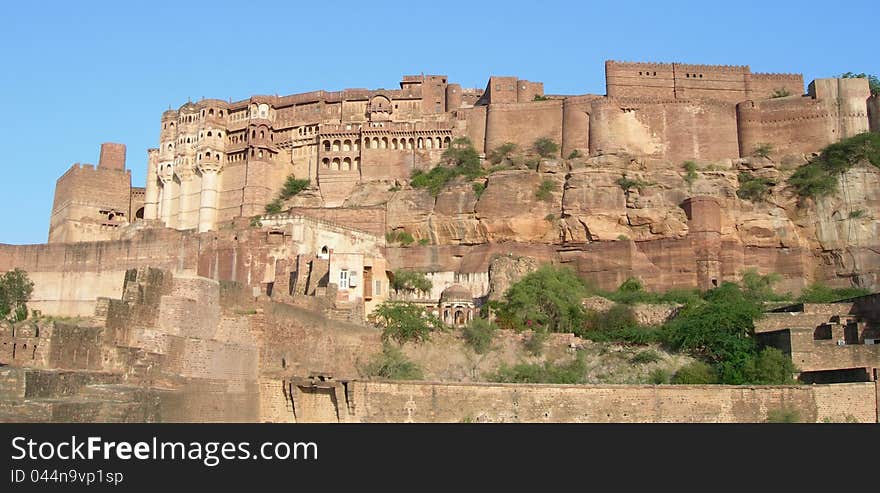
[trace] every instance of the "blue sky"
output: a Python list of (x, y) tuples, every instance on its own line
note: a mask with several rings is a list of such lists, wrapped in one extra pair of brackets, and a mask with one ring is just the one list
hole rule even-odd
[(604, 63), (605, 59), (748, 65), (756, 72), (801, 72), (807, 81), (848, 71), (880, 73), (876, 48), (877, 8), (874, 2), (710, 2), (575, 2), (545, 0), (540, 2), (378, 2), (247, 2), (173, 2), (13, 2), (3, 6), (0, 40), (4, 69), (0, 74), (0, 86), (6, 117), (0, 120), (2, 178), (0, 185), (0, 243), (45, 243), (55, 182), (74, 162), (97, 162), (100, 142), (125, 142), (134, 186), (144, 186), (146, 149), (157, 146), (161, 111), (204, 97), (239, 100), (254, 94), (288, 94), (320, 89), (396, 87), (401, 74), (441, 73), (466, 87), (484, 87), (488, 75), (511, 75), (544, 83), (547, 94), (604, 93)]

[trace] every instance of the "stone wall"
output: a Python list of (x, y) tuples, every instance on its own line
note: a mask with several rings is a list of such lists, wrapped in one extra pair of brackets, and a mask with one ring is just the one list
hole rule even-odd
[(288, 382), (297, 422), (346, 421), (369, 422), (734, 422), (765, 422), (772, 411), (795, 411), (801, 421), (812, 422), (856, 420), (860, 422), (877, 422), (877, 390), (874, 382), (829, 385), (756, 387), (752, 386), (616, 385), (595, 386), (510, 384), (470, 384), (415, 382), (369, 382), (361, 381), (303, 384), (301, 378)]

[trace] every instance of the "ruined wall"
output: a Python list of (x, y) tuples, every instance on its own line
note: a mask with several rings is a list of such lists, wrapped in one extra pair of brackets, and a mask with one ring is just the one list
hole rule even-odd
[(298, 422), (356, 421), (361, 422), (649, 422), (765, 422), (770, 411), (779, 410), (795, 411), (804, 422), (843, 421), (849, 417), (860, 422), (877, 423), (877, 403), (875, 382), (805, 386), (710, 386), (586, 385), (473, 384), (410, 382), (372, 382), (352, 381), (341, 387), (343, 399), (332, 399), (329, 392), (315, 399), (315, 390), (293, 384), (290, 389)]
[(572, 152), (576, 151), (585, 156), (589, 154), (589, 135), (590, 115), (591, 109), (590, 102), (601, 96), (586, 95), (588, 96), (576, 96), (566, 98), (563, 103), (563, 130), (561, 146), (563, 157), (568, 157)]
[(606, 61), (606, 92), (609, 97), (631, 97), (668, 99), (672, 98), (685, 99), (708, 99), (736, 103), (750, 98), (759, 99), (769, 98), (777, 91), (785, 91), (792, 95), (802, 95), (804, 90), (803, 75), (797, 74), (751, 73), (749, 66), (711, 65), (672, 63), (651, 63)]
[(549, 138), (559, 145), (563, 140), (562, 129), (563, 114), (561, 100), (514, 103), (494, 103), (488, 106), (486, 124), (485, 148), (488, 152), (507, 142), (515, 143), (522, 149), (529, 149), (538, 138)]
[(756, 147), (762, 144), (771, 144), (775, 155), (800, 154), (815, 152), (832, 143), (868, 130), (868, 118), (866, 102), (870, 93), (865, 79), (818, 79), (810, 84), (809, 95), (802, 97), (789, 97), (755, 101), (746, 101), (737, 105), (737, 113), (740, 153), (744, 156), (752, 155)]
[(880, 132), (880, 95), (875, 95), (868, 99), (867, 106), (870, 130), (874, 132)]
[(623, 152), (639, 155), (648, 155), (676, 162), (692, 159), (699, 161), (715, 161), (739, 156), (735, 105), (728, 103), (709, 101), (630, 99), (605, 98), (592, 101), (589, 126), (590, 138), (590, 153), (594, 155), (606, 153)]
[[(50, 222), (49, 243), (85, 241), (113, 238), (118, 233), (117, 228), (128, 222), (131, 200), (131, 175), (129, 170), (109, 167), (75, 164), (57, 180)], [(109, 213), (116, 211), (112, 218)]]

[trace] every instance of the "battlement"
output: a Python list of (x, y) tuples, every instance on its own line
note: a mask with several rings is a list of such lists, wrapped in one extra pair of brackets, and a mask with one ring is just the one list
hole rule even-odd
[(796, 80), (803, 81), (803, 75), (794, 73), (750, 73), (752, 79), (781, 80)]
[(676, 71), (694, 72), (725, 73), (750, 73), (750, 69), (748, 65), (713, 65), (695, 64), (673, 63), (673, 66)]
[(664, 70), (668, 70), (672, 69), (673, 65), (672, 63), (642, 62), (607, 60), (605, 63), (606, 69), (615, 67), (645, 69)]

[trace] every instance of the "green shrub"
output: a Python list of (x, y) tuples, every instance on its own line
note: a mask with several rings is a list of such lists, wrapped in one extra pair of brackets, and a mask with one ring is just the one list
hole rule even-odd
[(772, 144), (768, 143), (758, 143), (754, 148), (752, 154), (753, 156), (758, 157), (769, 158), (774, 148)]
[(390, 282), (390, 286), (395, 292), (409, 294), (413, 294), (417, 292), (428, 294), (434, 286), (424, 273), (403, 269), (397, 269), (392, 274)]
[(776, 348), (766, 347), (748, 362), (745, 369), (745, 379), (749, 384), (764, 385), (788, 385), (796, 383), (793, 375), (797, 371), (789, 356), (786, 355)]
[(34, 284), (29, 278), (27, 272), (18, 268), (6, 272), (0, 276), (0, 317), (14, 323), (27, 319), (28, 314), (27, 304), (33, 292)]
[(777, 273), (771, 273), (764, 275), (760, 275), (756, 269), (747, 269), (742, 274), (742, 285), (746, 294), (757, 301), (782, 301), (788, 298), (787, 296), (776, 294), (773, 289), (773, 285), (781, 280), (781, 276)]
[(617, 184), (621, 187), (620, 188), (626, 192), (634, 188), (640, 191), (649, 186), (653, 184), (639, 179), (634, 179), (628, 178), (626, 173), (623, 173), (621, 177), (617, 180)]
[(546, 101), (550, 100), (550, 98), (543, 95), (540, 95), (536, 94), (533, 99), (533, 101)]
[(619, 234), (621, 235), (618, 235), (617, 240), (622, 241), (629, 241), (630, 239), (627, 235), (623, 234)]
[(587, 367), (582, 352), (576, 359), (568, 363), (554, 364), (548, 361), (543, 364), (537, 363), (522, 363), (509, 367), (503, 364), (494, 375), (490, 375), (488, 379), (495, 382), (512, 383), (535, 383), (558, 384), (576, 384), (584, 382)]
[(847, 299), (870, 294), (869, 290), (862, 288), (855, 287), (837, 288), (831, 288), (819, 282), (817, 282), (805, 288), (796, 300), (801, 303), (832, 303), (840, 300)]
[(780, 98), (790, 96), (791, 94), (789, 90), (783, 87), (781, 88), (774, 89), (774, 90), (770, 97), (771, 99), (776, 98)]
[(495, 325), (487, 320), (482, 318), (474, 318), (468, 325), (463, 328), (463, 335), (467, 344), (474, 349), (477, 354), (484, 354), (489, 351), (497, 329)]
[(280, 199), (285, 200), (296, 195), (302, 191), (308, 188), (310, 182), (306, 179), (297, 179), (292, 175), (287, 177), (280, 193)]
[(648, 377), (648, 383), (657, 385), (669, 383), (671, 377), (669, 371), (665, 369), (661, 368), (657, 368), (652, 370)]
[(686, 173), (684, 179), (687, 183), (690, 188), (698, 177), (697, 170), (697, 164), (693, 161), (685, 161), (683, 164), (683, 168)]
[(581, 302), (588, 295), (588, 289), (581, 279), (570, 269), (545, 265), (534, 272), (528, 274), (508, 289), (497, 311), (497, 323), (503, 328), (556, 332), (573, 332), (581, 328), (586, 318), (586, 314)]
[(635, 365), (647, 364), (657, 362), (662, 360), (662, 356), (656, 351), (652, 349), (648, 349), (639, 352), (633, 356), (630, 360), (631, 363)]
[(858, 209), (849, 212), (848, 217), (850, 219), (857, 219), (862, 218), (866, 216), (866, 211), (863, 209)]
[(421, 246), (425, 246), (430, 244), (430, 240), (427, 238), (423, 238), (418, 240), (418, 244)]
[(399, 243), (404, 246), (407, 246), (411, 244), (415, 241), (414, 237), (408, 232), (403, 230), (394, 230), (386, 233), (386, 242), (391, 243)]
[(277, 214), (282, 212), (283, 206), (281, 199), (276, 199), (269, 203), (265, 206), (264, 210), (266, 214)]
[(583, 155), (579, 150), (575, 149), (569, 154), (567, 158), (570, 159), (575, 159), (583, 157)]
[(717, 375), (711, 366), (701, 361), (695, 361), (682, 367), (672, 376), (671, 383), (678, 384), (689, 384), (693, 385), (700, 384), (714, 384), (718, 382)]
[(544, 179), (540, 184), (535, 194), (536, 199), (548, 202), (552, 200), (552, 192), (556, 185), (554, 181), (549, 179)]
[(453, 168), (441, 166), (437, 166), (426, 172), (420, 170), (416, 170), (412, 173), (410, 185), (414, 188), (427, 188), (431, 194), (436, 197), (446, 186), (451, 181), (458, 176), (458, 172)]
[(772, 410), (768, 411), (767, 422), (769, 423), (797, 423), (801, 421), (800, 414), (797, 410), (788, 408), (781, 408)]
[(422, 342), (429, 339), (431, 331), (440, 327), (442, 323), (432, 314), (428, 313), (419, 305), (407, 302), (385, 301), (374, 310), (373, 316), (378, 326), (383, 329), (382, 337), (383, 341), (393, 340), (399, 343), (410, 342)]
[(423, 378), (423, 374), (421, 369), (418, 365), (407, 358), (400, 349), (386, 342), (381, 352), (375, 355), (359, 371), (365, 376), (391, 380), (419, 380)]
[(477, 199), (479, 199), (485, 190), (486, 188), (486, 184), (484, 183), (474, 183), (473, 182), (472, 187), (475, 193)]
[(480, 162), (479, 155), (473, 146), (470, 140), (465, 137), (457, 137), (443, 153), (441, 158), (449, 166), (437, 166), (426, 172), (419, 170), (412, 172), (410, 184), (413, 188), (427, 188), (435, 198), (445, 186), (458, 176), (464, 176), (471, 180), (484, 175)]
[(840, 141), (824, 148), (819, 156), (798, 168), (787, 182), (801, 198), (817, 198), (831, 194), (837, 189), (838, 176), (847, 171), (860, 162), (866, 162), (880, 168), (880, 134), (873, 132), (866, 132)]
[(622, 293), (627, 293), (640, 292), (644, 290), (643, 285), (639, 279), (635, 277), (630, 277), (623, 282), (618, 288), (618, 291)]
[(739, 198), (750, 201), (757, 202), (764, 200), (770, 189), (773, 184), (772, 181), (766, 178), (757, 177), (748, 172), (743, 171), (739, 173), (738, 179), (740, 186), (736, 193)]
[(536, 140), (533, 145), (534, 151), (540, 156), (544, 158), (551, 158), (557, 156), (559, 151), (559, 146), (550, 138), (543, 137)]
[(261, 216), (258, 215), (256, 216), (251, 217), (249, 225), (253, 228), (258, 228), (262, 227)]
[(487, 160), (493, 165), (497, 165), (506, 159), (508, 159), (517, 147), (515, 143), (507, 142), (490, 151), (487, 156)]
[(546, 332), (534, 331), (523, 341), (524, 347), (528, 353), (534, 356), (540, 356), (543, 352), (548, 335)]

